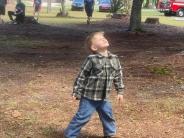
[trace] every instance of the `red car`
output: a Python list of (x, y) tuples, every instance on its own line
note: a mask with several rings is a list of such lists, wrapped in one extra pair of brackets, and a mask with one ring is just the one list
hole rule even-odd
[(158, 8), (160, 12), (164, 12), (164, 14), (165, 16), (176, 15), (179, 17), (184, 17), (184, 0), (159, 0), (157, 8)]

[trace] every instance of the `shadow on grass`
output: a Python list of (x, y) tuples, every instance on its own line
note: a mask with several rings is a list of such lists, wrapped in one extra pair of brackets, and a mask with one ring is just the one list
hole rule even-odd
[[(45, 137), (48, 138), (64, 138), (64, 129), (58, 129), (54, 127), (50, 126), (48, 127), (42, 128), (42, 132)], [(104, 138), (101, 136), (93, 135), (92, 133), (92, 135), (86, 132), (82, 132), (78, 137), (79, 138)]]
[[(49, 16), (40, 16), (40, 18), (54, 18), (58, 19), (56, 18), (61, 19), (59, 18), (68, 19), (86, 19), (86, 17), (77, 17), (71, 16), (63, 17)], [(99, 17), (95, 17), (92, 19), (96, 20), (94, 19), (101, 19), (102, 20), (106, 18)]]

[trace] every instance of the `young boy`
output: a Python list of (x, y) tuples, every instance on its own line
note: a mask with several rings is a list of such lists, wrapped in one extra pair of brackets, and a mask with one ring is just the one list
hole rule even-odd
[(74, 84), (73, 94), (72, 95), (74, 99), (80, 99), (79, 109), (66, 129), (64, 133), (64, 138), (76, 138), (79, 134), (81, 129), (90, 119), (93, 113), (97, 111), (103, 126), (104, 138), (110, 138), (116, 135), (116, 127), (114, 118), (112, 112), (112, 108), (110, 103), (108, 100), (109, 95), (113, 82), (117, 91), (117, 100), (121, 103), (123, 100), (123, 91), (124, 87), (122, 79), (122, 70), (119, 59), (116, 55), (112, 54), (108, 51), (109, 44), (107, 40), (104, 36), (104, 32), (96, 32), (89, 35), (86, 39), (86, 45), (90, 50), (93, 54), (89, 55), (83, 64), (80, 72)]

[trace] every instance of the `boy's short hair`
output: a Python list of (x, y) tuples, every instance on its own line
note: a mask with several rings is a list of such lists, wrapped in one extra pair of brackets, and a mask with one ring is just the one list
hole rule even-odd
[(93, 53), (94, 53), (96, 52), (91, 49), (92, 43), (92, 39), (93, 39), (95, 35), (99, 34), (103, 35), (106, 34), (102, 31), (98, 31), (100, 32), (94, 32), (87, 36), (85, 40), (85, 46), (88, 52), (89, 51)]

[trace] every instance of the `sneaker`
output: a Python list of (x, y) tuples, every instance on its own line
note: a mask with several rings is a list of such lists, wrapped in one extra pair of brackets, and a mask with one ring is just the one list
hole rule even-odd
[(87, 25), (91, 24), (90, 23), (89, 19), (88, 21), (87, 19)]

